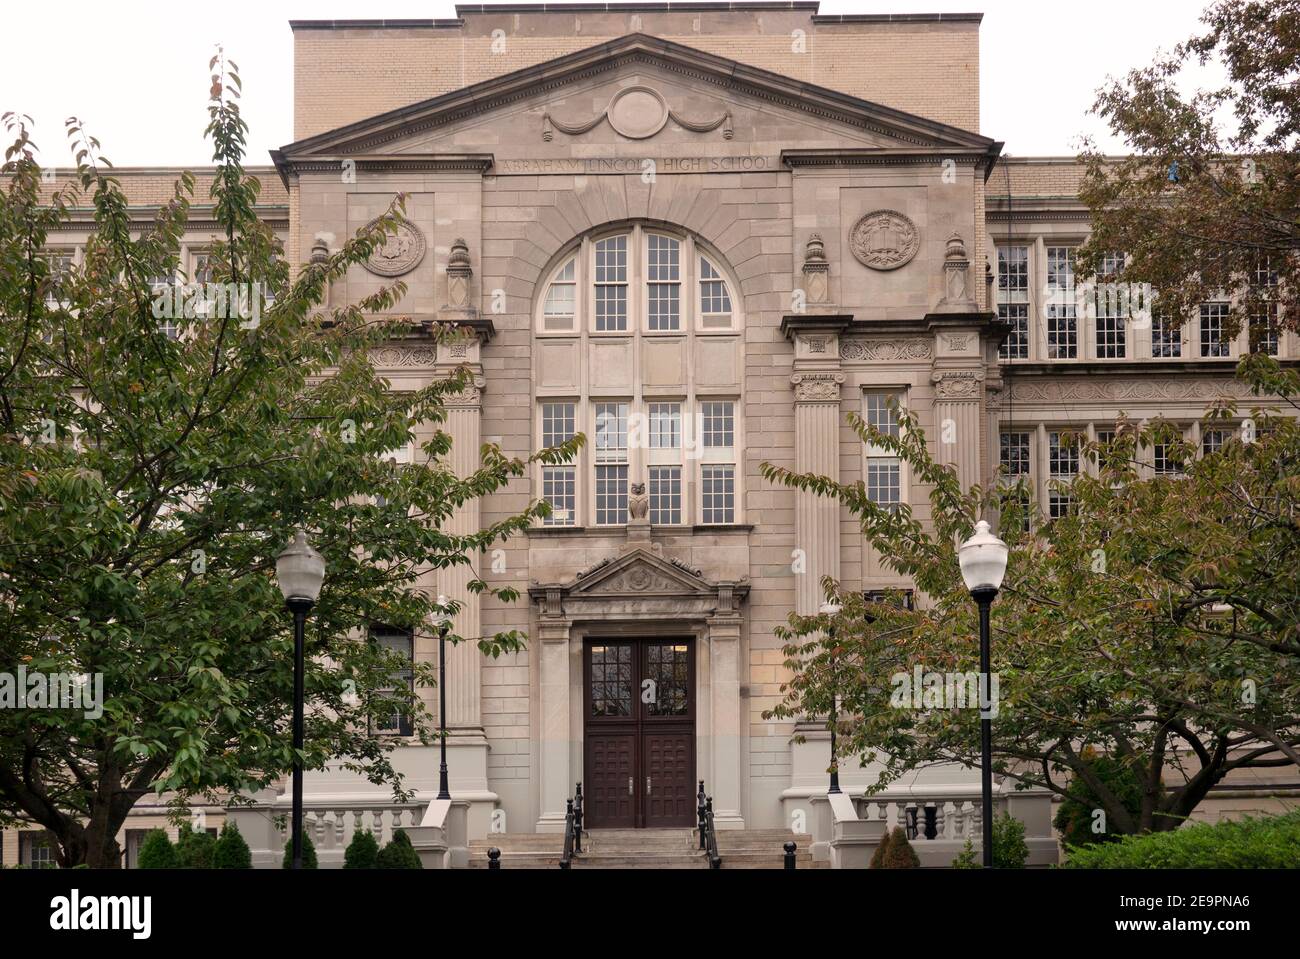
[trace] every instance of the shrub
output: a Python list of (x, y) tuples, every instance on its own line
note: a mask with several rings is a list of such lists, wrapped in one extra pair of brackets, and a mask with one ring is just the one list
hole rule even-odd
[[(317, 869), (318, 865), (315, 848), (308, 834), (305, 829), (302, 833), (302, 869)], [(285, 842), (282, 868), (289, 870), (292, 866), (292, 838)]]
[(886, 830), (882, 835), (879, 843), (870, 861), (868, 868), (882, 868), (886, 857), (888, 854), (888, 848), (892, 834)]
[(142, 844), (137, 862), (137, 869), (179, 869), (181, 864), (176, 850), (163, 829), (154, 829), (147, 834)]
[(889, 869), (920, 868), (920, 859), (908, 840), (902, 827), (896, 827), (890, 835), (888, 847), (878, 868)]
[(374, 869), (379, 851), (378, 844), (372, 832), (368, 829), (357, 829), (345, 852), (343, 869)]
[(376, 868), (383, 869), (423, 869), (418, 855), (415, 851), (405, 830), (399, 829), (394, 832), (392, 840), (380, 850), (376, 859)]
[[(1117, 840), (1120, 835), (1108, 829), (1099, 833), (1093, 831), (1094, 811), (1104, 806), (1085, 781), (1076, 776), (1067, 788), (1065, 797), (1053, 821), (1055, 827), (1061, 835), (1062, 845), (1081, 846)], [(1127, 762), (1111, 757), (1089, 757), (1089, 768), (1117, 798), (1135, 819), (1139, 816), (1144, 787), (1138, 774)]]
[(213, 869), (213, 859), (217, 838), (205, 830), (195, 831), (187, 824), (181, 827), (176, 846), (176, 850), (180, 867), (188, 869)]
[(1120, 869), (1261, 868), (1300, 868), (1300, 810), (1282, 816), (1190, 825), (1168, 832), (1122, 837), (1115, 842), (1068, 848), (1065, 868)]
[(225, 823), (214, 847), (212, 858), (212, 869), (252, 869), (251, 853), (236, 824), (228, 819)]
[[(1029, 853), (1025, 838), (1024, 823), (1004, 811), (993, 823), (993, 868), (1006, 869), (1024, 869)], [(952, 869), (982, 869), (982, 857), (973, 845), (973, 839), (968, 837), (962, 851), (952, 862)]]

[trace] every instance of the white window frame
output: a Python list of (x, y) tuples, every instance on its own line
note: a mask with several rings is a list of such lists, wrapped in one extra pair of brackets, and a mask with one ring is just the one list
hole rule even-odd
[[(873, 443), (864, 443), (861, 464), (863, 483), (869, 497), (871, 493), (870, 467), (873, 460), (895, 460), (898, 470), (899, 497), (896, 504), (888, 504), (897, 507), (910, 503), (910, 471), (904, 459)], [(883, 397), (887, 409), (889, 397), (897, 399), (897, 411), (894, 415), (896, 422), (908, 408), (907, 386), (876, 386), (863, 387), (860, 408), (864, 422), (873, 422), (869, 411), (872, 397)], [(900, 422), (897, 426), (899, 438), (904, 435), (903, 428)]]

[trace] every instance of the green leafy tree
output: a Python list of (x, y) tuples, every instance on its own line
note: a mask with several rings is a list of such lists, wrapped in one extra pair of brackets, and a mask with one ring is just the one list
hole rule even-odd
[[(1087, 170), (1079, 194), (1092, 210), (1092, 233), (1078, 256), (1081, 275), (1094, 272), (1107, 252), (1124, 251), (1129, 257), (1119, 281), (1151, 284), (1158, 312), (1165, 318), (1194, 316), (1199, 305), (1234, 292), (1228, 334), (1270, 311), (1280, 328), (1296, 329), (1300, 311), (1300, 224), (1300, 100), (1294, 66), (1300, 59), (1300, 0), (1220, 0), (1205, 10), (1202, 33), (1100, 89), (1093, 110), (1125, 144), (1130, 155), (1118, 160), (1089, 143), (1081, 156)], [(1223, 69), (1223, 85), (1212, 89), (1193, 88), (1185, 71), (1210, 62)]]
[[(316, 850), (309, 834), (304, 830), (302, 834), (302, 869), (318, 869)], [(292, 838), (285, 842), (282, 864), (282, 868), (287, 869), (292, 868)]]
[(345, 851), (344, 864), (343, 869), (376, 869), (376, 861), (379, 850), (378, 843), (370, 829), (358, 829), (354, 834)]
[[(331, 761), (409, 796), (390, 760), (392, 740), (367, 734), (370, 727), (401, 711), (424, 742), (436, 733), (417, 693), (391, 676), (409, 663), (367, 639), (372, 624), (422, 631), (459, 604), (440, 607), (429, 583), (435, 571), (474, 564), (484, 549), (531, 526), (548, 508), (540, 501), (467, 534), (448, 532), (448, 520), (467, 503), (528, 474), (531, 464), (486, 445), (475, 470), (459, 476), (450, 461), (446, 400), (471, 386), (465, 368), (420, 389), (398, 391), (376, 373), (369, 354), (382, 343), (412, 334), (408, 322), (384, 320), (406, 289), (398, 282), (349, 305), (321, 308), (327, 286), (385, 242), (396, 228), (403, 201), (320, 263), (291, 268), (272, 230), (253, 213), (261, 185), (242, 168), (246, 129), (238, 107), (239, 76), (215, 57), (208, 127), (216, 170), (209, 196), (193, 197), (194, 177), (183, 174), (143, 237), (133, 223), (127, 198), (95, 141), (75, 119), (67, 125), (78, 165), (71, 182), (45, 198), (27, 119), (6, 114), (10, 143), (0, 173), (0, 514), (0, 669), (102, 676), (103, 711), (0, 709), (0, 818), (40, 823), (57, 839), (60, 864), (118, 865), (117, 834), (134, 802), (150, 792), (181, 797), (245, 794), (269, 785), (291, 769), (292, 636), (274, 576), (274, 561), (295, 530), (305, 530), (328, 564), (324, 588), (310, 618), (307, 642), (305, 768), (316, 769)], [(243, 296), (180, 311), (148, 279), (180, 270), (180, 240), (194, 202), (216, 223), (211, 280)], [(46, 240), (76, 208), (94, 216), (82, 264), (61, 274), (45, 249)], [(464, 638), (491, 656), (522, 647), (523, 634), (510, 631)], [(472, 576), (468, 588), (509, 603), (517, 593)], [(415, 462), (399, 466), (389, 452), (415, 442)], [(563, 462), (582, 440), (533, 458)], [(416, 687), (437, 681), (427, 663), (415, 664)], [(440, 328), (431, 335), (441, 344), (464, 334)]]
[[(1000, 816), (995, 817), (993, 825), (993, 868), (1006, 869), (1024, 869), (1030, 853), (1025, 838), (1024, 823), (1004, 811)], [(972, 839), (968, 837), (960, 854), (953, 860), (952, 869), (977, 869), (983, 867), (983, 860)]]
[[(779, 629), (791, 675), (783, 702), (767, 716), (827, 715), (837, 696), (843, 753), (883, 764), (878, 788), (913, 770), (944, 761), (975, 768), (980, 765), (979, 698), (947, 679), (977, 672), (976, 609), (961, 579), (954, 545), (971, 535), (976, 517), (1001, 513), (1001, 534), (1010, 546), (1007, 575), (992, 612), (993, 667), (999, 686), (993, 722), (993, 771), (1021, 786), (1044, 787), (1066, 799), (1076, 779), (1089, 788), (1115, 834), (1174, 830), (1230, 771), (1291, 766), (1300, 754), (1300, 689), (1294, 680), (1300, 659), (1300, 526), (1300, 433), (1295, 418), (1300, 376), (1257, 354), (1243, 361), (1242, 372), (1260, 393), (1281, 396), (1277, 413), (1261, 403), (1251, 408), (1246, 431), (1228, 440), (1220, 451), (1202, 458), (1166, 423), (1122, 424), (1112, 445), (1083, 444), (1082, 457), (1097, 468), (1075, 478), (1068, 492), (1076, 508), (1061, 519), (1027, 516), (1028, 487), (962, 490), (952, 469), (935, 463), (915, 416), (903, 413), (901, 434), (891, 437), (851, 416), (860, 437), (897, 455), (929, 490), (925, 522), (906, 503), (892, 510), (871, 501), (865, 487), (764, 465), (768, 479), (837, 500), (859, 519), (865, 538), (892, 569), (916, 582), (920, 595), (914, 611), (824, 582), (843, 608), (838, 615), (797, 616)], [(1141, 780), (1137, 809), (1098, 774), (1103, 757), (1120, 758)], [(1138, 449), (1160, 443), (1184, 466), (1180, 475), (1138, 478)], [(1222, 427), (1235, 410), (1229, 404), (1210, 411), (1206, 427)], [(913, 688), (917, 669), (927, 678), (925, 688)]]
[(397, 829), (394, 833), (392, 839), (379, 851), (375, 866), (380, 869), (423, 869), (422, 864), (405, 830)]
[[(1108, 829), (1104, 816), (1098, 814), (1105, 811), (1095, 793), (1081, 777), (1070, 782), (1053, 822), (1065, 846), (1081, 846), (1114, 840), (1118, 837)], [(1092, 770), (1096, 776), (1134, 817), (1140, 814), (1143, 786), (1142, 777), (1129, 763), (1110, 757), (1089, 757)]]
[(212, 861), (212, 869), (252, 869), (251, 852), (238, 827), (234, 822), (227, 820), (223, 826), (213, 850)]
[(154, 829), (148, 833), (142, 843), (137, 861), (137, 869), (181, 869), (182, 863), (176, 848), (162, 829)]

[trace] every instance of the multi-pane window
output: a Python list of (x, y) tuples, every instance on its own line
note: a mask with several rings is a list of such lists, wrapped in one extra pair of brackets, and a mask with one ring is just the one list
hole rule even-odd
[(701, 467), (701, 522), (705, 524), (725, 524), (735, 522), (736, 504), (736, 469), (735, 462), (736, 428), (735, 402), (731, 400), (709, 400), (700, 402), (700, 437), (703, 460)]
[(1279, 335), (1276, 308), (1273, 304), (1265, 304), (1262, 308), (1252, 312), (1249, 318), (1248, 333), (1251, 352), (1260, 353), (1271, 356), (1277, 356), (1279, 351)]
[(577, 260), (573, 256), (560, 270), (555, 276), (547, 290), (543, 306), (543, 328), (548, 331), (559, 330), (572, 330), (576, 313), (576, 282)]
[[(1030, 458), (1031, 442), (1031, 433), (1024, 431), (1001, 431), (999, 439), (999, 463), (1004, 477), (1003, 482), (1013, 486), (1022, 480), (1028, 480), (1031, 472)], [(1007, 491), (1005, 502), (1017, 501), (1022, 515), (1022, 529), (1028, 531), (1030, 523), (1028, 491), (1019, 492)]]
[[(866, 490), (870, 500), (892, 510), (902, 502), (902, 467), (900, 458), (891, 450), (876, 443), (868, 443), (866, 449), (865, 472)], [(896, 438), (901, 434), (896, 409), (900, 401), (900, 395), (895, 391), (869, 391), (864, 394), (864, 421), (885, 436)]]
[(647, 235), (647, 308), (649, 329), (653, 331), (678, 330), (681, 326), (680, 288), (681, 284), (680, 255), (680, 242), (675, 238), (653, 233)]
[(726, 282), (714, 266), (702, 256), (699, 260), (700, 309), (703, 328), (729, 328), (731, 324), (732, 305)]
[[(370, 629), (371, 640), (381, 649), (397, 655), (405, 665), (391, 673), (390, 685), (377, 690), (390, 696), (401, 688), (414, 693), (413, 652), (413, 636), (410, 631), (377, 626)], [(378, 734), (408, 736), (414, 734), (409, 710), (394, 707), (391, 713), (374, 720), (373, 732)]]
[(53, 846), (46, 833), (35, 831), (24, 831), (19, 834), (19, 863), (31, 869), (49, 869), (58, 868)]
[(634, 666), (633, 657), (635, 646), (630, 643), (590, 646), (590, 711), (592, 716), (631, 716), (633, 704)]
[(1201, 441), (1202, 454), (1207, 456), (1218, 452), (1223, 446), (1231, 435), (1231, 431), (1220, 429), (1209, 429), (1202, 432)]
[(1050, 480), (1048, 496), (1048, 514), (1052, 519), (1067, 515), (1071, 507), (1072, 500), (1068, 493), (1068, 485), (1079, 472), (1079, 457), (1077, 445), (1066, 433), (1053, 431), (1048, 433), (1048, 471)]
[(1182, 356), (1182, 333), (1181, 324), (1170, 316), (1153, 313), (1151, 321), (1152, 351), (1152, 356), (1156, 358), (1177, 358)]
[(1124, 309), (1115, 280), (1124, 265), (1124, 255), (1115, 253), (1103, 255), (1096, 291), (1096, 354), (1098, 358), (1124, 358), (1126, 354), (1126, 335)]
[(679, 449), (681, 445), (681, 404), (674, 402), (653, 402), (648, 405), (648, 444), (650, 449)]
[(1163, 475), (1170, 475), (1178, 473), (1180, 466), (1175, 457), (1173, 445), (1164, 443), (1155, 443), (1153, 447), (1153, 469), (1156, 474)]
[(1028, 246), (1008, 246), (998, 248), (998, 309), (1000, 318), (1012, 327), (1000, 347), (999, 357), (1003, 359), (1027, 359), (1029, 355), (1029, 256)]
[(1226, 357), (1230, 355), (1230, 342), (1224, 333), (1229, 311), (1229, 304), (1220, 302), (1200, 304), (1200, 356), (1205, 357)]
[(735, 465), (703, 465), (701, 470), (702, 510), (701, 519), (703, 524), (724, 524), (733, 523), (735, 519)]
[(595, 295), (595, 330), (600, 331), (626, 331), (628, 327), (628, 235), (619, 235), (598, 240), (594, 245), (595, 265), (594, 273)]
[(1046, 304), (1047, 344), (1048, 357), (1052, 359), (1075, 359), (1078, 354), (1078, 328), (1074, 273), (1074, 249), (1069, 247), (1047, 247), (1047, 300)]
[(595, 465), (596, 525), (624, 525), (628, 517), (628, 426), (629, 406), (628, 402), (600, 402), (595, 404)]
[(703, 446), (707, 448), (734, 448), (735, 418), (734, 401), (726, 401), (705, 401), (700, 404), (701, 414), (701, 434)]
[[(546, 526), (571, 526), (576, 524), (576, 466), (569, 465), (547, 465), (542, 467), (542, 498), (551, 506), (551, 515), (544, 520)], [(569, 441), (576, 434), (576, 404), (572, 401), (543, 403), (541, 408), (542, 422), (541, 444), (543, 448), (554, 447)]]
[(682, 523), (682, 466), (650, 466), (648, 473), (649, 520), (652, 525), (676, 525)]

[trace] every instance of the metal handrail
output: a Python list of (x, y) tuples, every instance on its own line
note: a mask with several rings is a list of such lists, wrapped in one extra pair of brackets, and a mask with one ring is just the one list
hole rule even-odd
[(697, 796), (697, 809), (700, 849), (705, 851), (711, 869), (721, 869), (721, 858), (718, 848), (712, 801), (712, 797), (706, 795), (704, 788), (704, 783), (701, 779)]
[(574, 855), (582, 853), (581, 841), (583, 817), (583, 798), (581, 782), (576, 784), (575, 798), (566, 799), (566, 808), (564, 842), (563, 852), (559, 864), (560, 869), (570, 869)]

